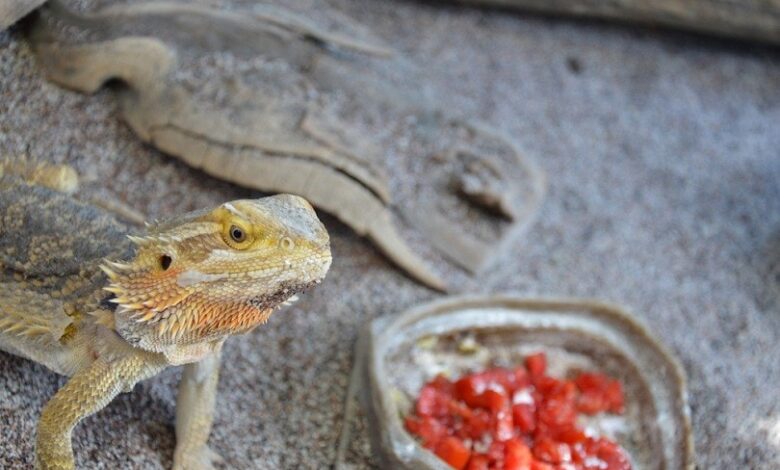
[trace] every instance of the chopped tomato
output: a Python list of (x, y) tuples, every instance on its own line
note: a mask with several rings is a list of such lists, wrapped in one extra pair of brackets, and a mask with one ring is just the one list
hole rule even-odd
[(514, 423), (522, 433), (530, 433), (534, 431), (536, 427), (535, 410), (535, 404), (527, 404), (521, 403), (513, 405), (512, 410)]
[(468, 470), (490, 470), (490, 462), (489, 458), (485, 455), (481, 454), (472, 454), (467, 467), (465, 468)]
[(510, 409), (508, 407), (498, 412), (494, 415), (495, 423), (493, 438), (498, 441), (505, 441), (512, 438), (514, 435), (514, 427), (512, 413)]
[(607, 408), (604, 395), (602, 393), (589, 390), (582, 392), (577, 401), (577, 410), (582, 413), (589, 415), (594, 415), (602, 411)]
[(448, 415), (449, 409), (449, 405), (450, 397), (447, 393), (440, 390), (434, 386), (429, 384), (424, 386), (421, 391), (416, 406), (417, 414), (423, 416), (434, 416), (439, 417)]
[(509, 398), (505, 390), (501, 388), (490, 388), (481, 394), (481, 401), (491, 412), (496, 413), (509, 407)]
[(495, 468), (499, 462), (502, 469), (505, 452), (505, 443), (497, 440), (491, 443), (488, 449), (487, 454), (488, 457), (494, 465)]
[(443, 375), (439, 374), (430, 382), (428, 384), (441, 391), (446, 393), (448, 395), (452, 395), (453, 387), (453, 383)]
[(624, 402), (622, 384), (618, 381), (610, 378), (604, 374), (596, 373), (580, 373), (574, 380), (581, 394), (578, 400), (577, 406), (579, 411), (586, 414), (596, 414), (600, 412), (607, 411), (620, 414), (624, 411)]
[(468, 435), (471, 438), (477, 440), (482, 438), (482, 436), (490, 431), (491, 417), (489, 413), (480, 409), (476, 409), (471, 417), (467, 419), (466, 424), (469, 430)]
[(555, 470), (555, 467), (549, 464), (536, 460), (531, 464), (531, 470)]
[(539, 406), (537, 413), (537, 420), (551, 428), (558, 428), (562, 427), (569, 428), (575, 425), (576, 417), (575, 396), (573, 391), (567, 385), (570, 383), (560, 382), (556, 387), (550, 390)]
[(562, 443), (558, 443), (547, 437), (542, 437), (537, 439), (533, 448), (533, 453), (536, 458), (545, 462), (557, 464), (563, 463), (571, 460), (571, 453), (567, 444)]
[(487, 389), (488, 382), (477, 374), (470, 374), (456, 381), (454, 385), (454, 392), (455, 398), (461, 400), (471, 407), (481, 407), (483, 404), (481, 400), (483, 392)]
[(449, 435), (440, 441), (435, 450), (436, 455), (446, 462), (455, 469), (464, 469), (469, 460), (471, 452), (463, 443), (460, 439)]
[(615, 443), (604, 438), (597, 439), (597, 446), (596, 453), (597, 457), (605, 463), (608, 470), (630, 470), (631, 466), (630, 461), (624, 451)]
[(456, 469), (477, 470), (631, 470), (630, 459), (618, 444), (604, 437), (589, 437), (577, 424), (577, 413), (592, 415), (605, 412), (622, 413), (625, 407), (621, 383), (601, 373), (581, 372), (572, 380), (547, 376), (546, 356), (543, 352), (526, 357), (524, 365), (513, 368), (494, 367), (462, 376), (454, 382), (441, 375), (424, 384), (416, 401), (413, 414), (405, 418), (404, 424), (408, 431), (419, 438), (421, 444)]
[(533, 459), (531, 451), (527, 445), (518, 438), (514, 438), (507, 441), (505, 448), (504, 466), (505, 470), (530, 470)]
[(428, 417), (417, 418), (415, 417), (407, 417), (405, 423), (407, 430), (421, 438), (423, 446), (430, 449), (434, 448), (442, 438), (447, 435), (447, 431), (446, 426), (435, 419)]
[(555, 434), (555, 438), (557, 441), (565, 443), (571, 445), (584, 442), (587, 440), (587, 435), (580, 429), (576, 427), (570, 427), (556, 430)]
[(624, 411), (624, 398), (622, 384), (616, 380), (611, 380), (604, 390), (604, 395), (608, 405), (607, 411), (618, 414), (622, 414)]
[(532, 378), (536, 378), (540, 377), (544, 375), (546, 370), (546, 353), (541, 352), (526, 357), (525, 364)]

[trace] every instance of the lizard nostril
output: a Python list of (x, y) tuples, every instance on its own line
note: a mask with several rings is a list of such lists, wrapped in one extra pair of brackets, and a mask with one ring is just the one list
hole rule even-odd
[(291, 250), (293, 249), (295, 245), (294, 241), (290, 238), (289, 237), (285, 237), (280, 240), (280, 245), (283, 249), (287, 250)]

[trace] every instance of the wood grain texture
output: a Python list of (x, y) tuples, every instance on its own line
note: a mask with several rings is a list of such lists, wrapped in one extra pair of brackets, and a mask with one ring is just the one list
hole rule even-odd
[(614, 0), (610, 1), (594, 0), (456, 0), (458, 3), (512, 8), (549, 14), (560, 14), (599, 18), (651, 25), (664, 26), (729, 37), (763, 41), (780, 45), (780, 1), (776, 0), (657, 0), (653, 1), (631, 0)]

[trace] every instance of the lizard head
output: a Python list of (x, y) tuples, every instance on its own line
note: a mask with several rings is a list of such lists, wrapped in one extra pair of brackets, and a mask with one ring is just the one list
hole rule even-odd
[(230, 335), (245, 332), (266, 321), (274, 309), (289, 301), (296, 294), (322, 281), (331, 263), (329, 236), (310, 205), (302, 198), (290, 195), (278, 195), (261, 199), (232, 201), (210, 210), (191, 213), (179, 218), (151, 226), (145, 237), (129, 237), (135, 244), (134, 256), (126, 262), (106, 262), (102, 267), (110, 282), (106, 289), (116, 296), (110, 301), (118, 305), (114, 314), (115, 329), (126, 340), (137, 347), (162, 353), (171, 347), (218, 341)]

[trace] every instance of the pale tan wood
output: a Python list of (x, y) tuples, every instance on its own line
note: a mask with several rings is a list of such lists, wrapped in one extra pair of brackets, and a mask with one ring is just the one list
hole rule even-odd
[(0, 31), (4, 30), (45, 2), (45, 0), (2, 0), (0, 3)]
[(775, 44), (780, 44), (780, 0), (616, 0), (612, 1), (594, 0), (454, 0), (458, 3), (493, 6), (545, 13), (601, 18), (651, 25), (664, 26), (729, 37), (764, 41)]

